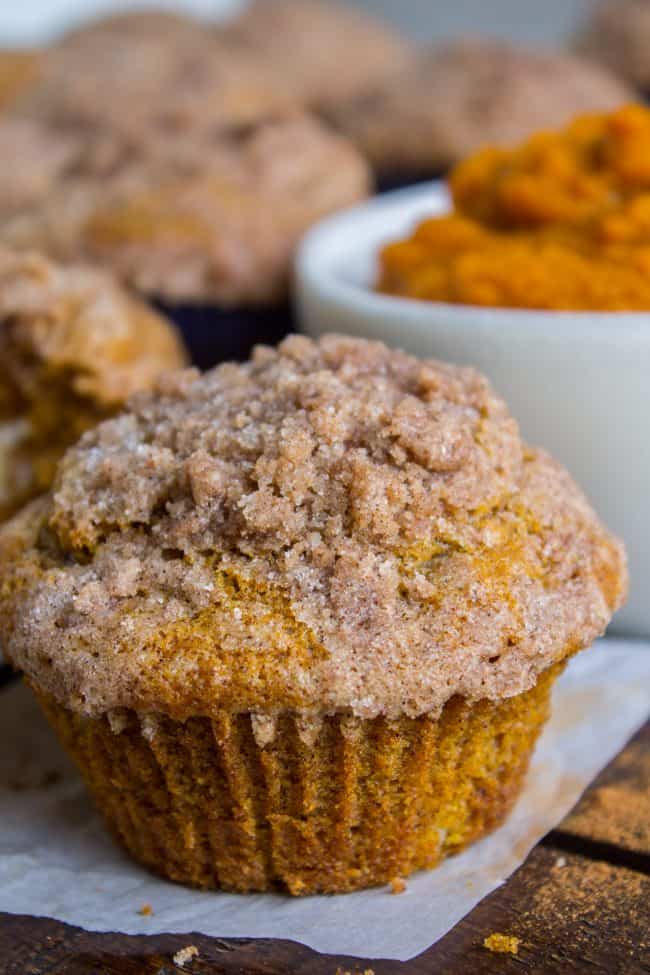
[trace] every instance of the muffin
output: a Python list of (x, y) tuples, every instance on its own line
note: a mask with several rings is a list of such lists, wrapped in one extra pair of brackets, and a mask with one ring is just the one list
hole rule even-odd
[(237, 891), (283, 889), (295, 894), (346, 891), (379, 883), (435, 864), (497, 826), (518, 796), (536, 737), (547, 715), (550, 688), (566, 659), (600, 635), (624, 595), (626, 576), (623, 547), (608, 534), (569, 475), (544, 452), (525, 447), (505, 405), (477, 372), (395, 352), (378, 343), (329, 336), (317, 342), (291, 336), (277, 350), (260, 347), (244, 365), (225, 364), (204, 375), (184, 371), (160, 381), (157, 394), (137, 397), (126, 412), (94, 429), (66, 454), (52, 493), (21, 512), (0, 534), (0, 637), (15, 666), (21, 669), (79, 768), (115, 836), (140, 863), (178, 882)]
[(377, 19), (349, 6), (325, 0), (254, 0), (238, 17), (217, 31), (226, 43), (250, 54), (278, 80), (283, 83), (288, 93), (318, 112), (328, 112), (369, 91), (386, 77), (407, 64), (412, 55), (413, 44)]
[(642, 92), (647, 94), (650, 90), (650, 7), (645, 0), (618, 0), (596, 4), (577, 39), (576, 47), (583, 54), (599, 62)]
[(33, 253), (18, 254), (0, 247), (0, 521), (8, 517), (26, 501), (50, 487), (56, 464), (66, 448), (90, 427), (117, 412), (133, 392), (150, 389), (161, 372), (180, 368), (186, 360), (183, 347), (171, 324), (122, 290), (107, 275), (80, 267), (60, 267)]
[(582, 311), (650, 311), (649, 249), (650, 245), (650, 110), (640, 105), (627, 105), (610, 114), (582, 116), (558, 132), (544, 132), (511, 149), (486, 148), (462, 162), (449, 177), (455, 211), (445, 216), (425, 220), (404, 240), (389, 244), (381, 251), (379, 288), (386, 293), (455, 304)]
[(634, 92), (604, 68), (569, 54), (518, 49), (500, 41), (486, 40), (460, 40), (444, 46), (424, 49), (405, 70), (386, 80), (382, 86), (331, 114), (333, 123), (359, 146), (375, 169), (382, 189), (435, 177), (481, 145), (507, 145), (518, 141), (539, 129), (561, 125), (580, 112), (610, 109), (634, 99)]
[(161, 307), (182, 327), (194, 361), (204, 367), (226, 357), (245, 358), (254, 340), (274, 340), (289, 332), (288, 289), (293, 250), (302, 233), (323, 215), (364, 198), (369, 186), (368, 167), (354, 146), (316, 120), (298, 113), (226, 131), (190, 125), (181, 140), (171, 131), (143, 124), (128, 134), (109, 125), (92, 126), (14, 117), (0, 120), (0, 150), (21, 163), (8, 168), (0, 193), (0, 239), (18, 249), (38, 249), (61, 260), (92, 262), (111, 269), (126, 283)]

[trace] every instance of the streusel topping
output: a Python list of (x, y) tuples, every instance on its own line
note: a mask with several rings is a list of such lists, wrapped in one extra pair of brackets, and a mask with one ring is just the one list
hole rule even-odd
[(90, 432), (64, 458), (53, 493), (4, 528), (0, 554), (0, 636), (11, 658), (35, 683), (74, 709), (95, 715), (123, 706), (187, 717), (226, 707), (270, 714), (287, 707), (308, 713), (347, 710), (361, 716), (434, 713), (453, 695), (498, 700), (530, 688), (543, 668), (592, 641), (604, 628), (625, 591), (624, 550), (606, 531), (569, 475), (546, 454), (526, 448), (504, 403), (476, 371), (412, 357), (376, 343), (331, 336), (316, 342), (294, 335), (275, 350), (261, 346), (247, 364), (225, 364), (204, 375), (185, 371), (162, 380), (157, 396), (136, 397), (129, 411)]

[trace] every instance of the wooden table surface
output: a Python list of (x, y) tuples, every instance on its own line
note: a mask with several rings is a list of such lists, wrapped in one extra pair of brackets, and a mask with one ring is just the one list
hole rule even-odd
[[(199, 953), (181, 969), (187, 975), (359, 975), (458, 975), (492, 973), (589, 973), (593, 975), (628, 975), (650, 972), (650, 722), (596, 780), (570, 815), (532, 851), (527, 860), (505, 885), (488, 897), (432, 948), (408, 963), (321, 955), (301, 945), (286, 941), (207, 938), (197, 934), (142, 936), (91, 933), (48, 919), (0, 914), (0, 975), (180, 975), (172, 956), (185, 946), (195, 945)], [(482, 945), (485, 937), (496, 932), (520, 938), (518, 955), (492, 953)]]

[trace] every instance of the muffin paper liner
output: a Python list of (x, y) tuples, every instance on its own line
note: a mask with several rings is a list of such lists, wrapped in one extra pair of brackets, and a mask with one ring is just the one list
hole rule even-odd
[(227, 309), (207, 304), (176, 304), (157, 302), (156, 307), (170, 318), (180, 329), (191, 356), (192, 363), (202, 369), (206, 369), (224, 360), (245, 360), (255, 344), (276, 344), (287, 334), (296, 329), (290, 302)]
[(279, 714), (269, 741), (265, 723), (249, 713), (220, 713), (215, 719), (193, 718), (181, 723), (161, 715), (138, 715), (130, 711), (109, 718), (87, 719), (67, 710), (50, 697), (38, 696), (47, 716), (77, 764), (112, 833), (136, 859), (154, 871), (187, 885), (241, 891), (283, 889), (295, 894), (344, 891), (380, 884), (435, 865), (442, 857), (459, 850), (501, 823), (518, 794), (536, 738), (547, 716), (550, 688), (561, 667), (547, 669), (532, 690), (497, 704), (483, 701), (470, 705), (458, 697), (448, 702), (439, 718), (362, 719), (336, 714), (308, 724), (296, 714)]

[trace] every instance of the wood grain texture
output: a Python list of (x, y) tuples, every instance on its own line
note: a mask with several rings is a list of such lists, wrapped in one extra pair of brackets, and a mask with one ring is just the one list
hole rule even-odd
[[(329, 975), (372, 972), (376, 975), (487, 975), (491, 973), (530, 973), (612, 975), (639, 975), (650, 972), (650, 863), (647, 836), (650, 802), (647, 777), (650, 760), (650, 729), (648, 725), (600, 776), (559, 830), (550, 834), (506, 884), (483, 901), (440, 942), (411, 962), (377, 961), (321, 955), (299, 944), (268, 940), (219, 940), (193, 934), (132, 937), (114, 934), (93, 934), (46, 919), (0, 915), (0, 975), (179, 975), (172, 956), (186, 945), (195, 944), (200, 954), (181, 970), (192, 975)], [(494, 954), (482, 946), (485, 937), (495, 932), (518, 937), (521, 941), (518, 955)]]
[(617, 759), (606, 768), (595, 781), (562, 825), (563, 831), (598, 842), (605, 842), (650, 857), (650, 722), (635, 737)]

